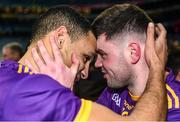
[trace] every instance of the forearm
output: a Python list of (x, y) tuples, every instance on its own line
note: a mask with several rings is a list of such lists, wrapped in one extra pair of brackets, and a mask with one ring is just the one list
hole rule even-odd
[(150, 71), (148, 80), (146, 88), (142, 96), (136, 106), (134, 110), (131, 115), (135, 120), (165, 120), (166, 118), (167, 104), (167, 100), (164, 79), (164, 71), (162, 67), (161, 69), (163, 70), (155, 70), (158, 68), (156, 67), (155, 69), (151, 68)]

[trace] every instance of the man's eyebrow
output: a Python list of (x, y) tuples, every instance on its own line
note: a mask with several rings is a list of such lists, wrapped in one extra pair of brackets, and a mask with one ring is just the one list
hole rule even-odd
[(96, 53), (105, 54), (106, 54), (102, 49), (98, 49), (97, 48)]
[(94, 52), (89, 52), (85, 54), (83, 54), (84, 56), (95, 57), (96, 55), (96, 53)]

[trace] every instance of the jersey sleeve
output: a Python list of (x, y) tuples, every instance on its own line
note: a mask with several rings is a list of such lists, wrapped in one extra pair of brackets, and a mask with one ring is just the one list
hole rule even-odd
[(169, 73), (167, 77), (166, 78), (166, 86), (167, 94), (168, 106), (167, 121), (176, 121), (178, 120), (179, 122), (180, 118), (180, 82), (175, 79), (175, 76), (172, 70), (173, 69), (169, 69)]
[(167, 121), (179, 121), (180, 119), (180, 82), (173, 80), (175, 81), (172, 81), (168, 83), (166, 83), (167, 96), (168, 102), (168, 108)]
[(68, 89), (64, 87), (51, 78), (45, 75), (32, 75), (25, 78), (14, 87), (8, 95), (5, 102), (4, 107), (2, 120), (43, 120), (49, 121), (47, 120), (54, 121), (64, 121), (83, 120), (87, 120), (89, 116), (90, 110), (91, 112), (92, 103), (91, 101), (83, 100), (84, 99), (81, 100), (77, 97)]

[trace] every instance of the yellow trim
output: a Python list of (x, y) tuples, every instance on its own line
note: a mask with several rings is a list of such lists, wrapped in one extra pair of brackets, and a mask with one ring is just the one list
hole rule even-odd
[(167, 90), (172, 94), (172, 95), (175, 100), (175, 108), (179, 108), (179, 100), (178, 96), (177, 96), (172, 88), (167, 84), (166, 85)]
[(172, 100), (167, 93), (168, 105), (168, 109), (171, 109), (172, 107)]
[(128, 116), (129, 113), (126, 111), (124, 111), (124, 113), (123, 111), (121, 115), (124, 116)]
[(132, 100), (137, 101), (139, 100), (140, 96), (137, 96), (133, 95), (129, 90), (129, 94)]
[(92, 102), (88, 100), (81, 99), (81, 106), (79, 111), (74, 121), (85, 121), (83, 122), (88, 121), (89, 117), (92, 107)]
[(31, 71), (28, 73), (31, 75), (34, 73)]
[(19, 64), (18, 71), (18, 73), (22, 73), (22, 64)]
[(24, 73), (28, 73), (29, 72), (29, 68), (26, 66), (25, 65)]

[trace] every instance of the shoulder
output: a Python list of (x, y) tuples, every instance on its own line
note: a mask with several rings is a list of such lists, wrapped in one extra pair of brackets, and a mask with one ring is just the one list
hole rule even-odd
[(66, 120), (70, 121), (74, 119), (81, 106), (81, 102), (79, 98), (78, 98), (72, 93), (70, 89), (64, 87), (51, 78), (45, 75), (29, 75), (21, 81), (13, 89), (8, 95), (4, 106), (4, 117), (9, 119), (16, 120)]
[(40, 74), (32, 74), (34, 75), (29, 75), (26, 77), (25, 77), (22, 79), (21, 80), (16, 86), (17, 88), (15, 89), (19, 89), (29, 91), (39, 91), (50, 90), (62, 88), (66, 88), (64, 87), (55, 80), (50, 77), (46, 75)]
[(166, 83), (170, 84), (170, 83), (175, 82), (179, 82), (177, 81), (176, 81), (176, 77), (174, 73), (173, 69), (169, 68), (166, 70)]

